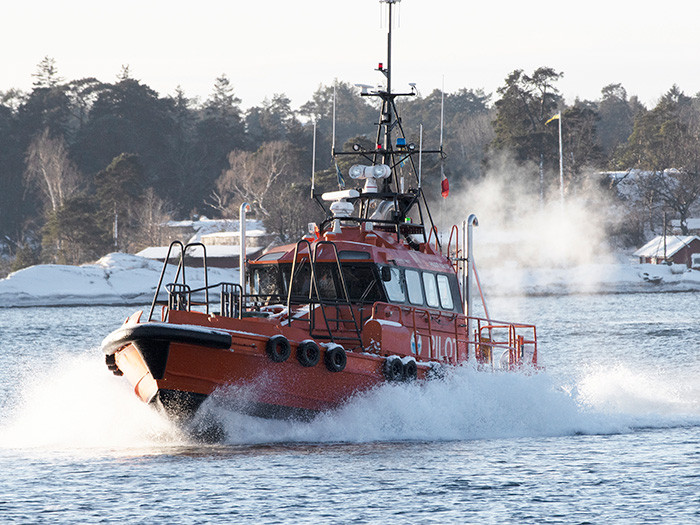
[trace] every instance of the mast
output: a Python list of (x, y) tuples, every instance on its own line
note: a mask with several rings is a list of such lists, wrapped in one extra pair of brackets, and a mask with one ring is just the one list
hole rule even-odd
[[(376, 137), (373, 148), (364, 148), (359, 144), (353, 145), (353, 151), (338, 151), (332, 146), (332, 156), (353, 155), (370, 162), (370, 167), (362, 164), (352, 166), (347, 174), (353, 179), (364, 179), (367, 183), (359, 196), (348, 198), (348, 202), (360, 201), (359, 215), (354, 217), (344, 217), (343, 221), (372, 222), (394, 229), (399, 237), (422, 234), (423, 242), (427, 242), (428, 232), (434, 228), (433, 221), (422, 186), (419, 163), (423, 154), (437, 154), (444, 160), (442, 145), (442, 123), (439, 149), (423, 149), (421, 132), (421, 146), (419, 150), (415, 143), (408, 143), (401, 119), (396, 106), (396, 98), (417, 95), (416, 85), (412, 83), (410, 92), (394, 92), (392, 81), (392, 44), (394, 17), (394, 6), (402, 0), (379, 0), (381, 7), (386, 9), (381, 19), (388, 24), (386, 45), (387, 49), (386, 62), (380, 62), (376, 70), (385, 76), (385, 85), (377, 88), (367, 85), (358, 84), (362, 89), (361, 96), (376, 97), (381, 100), (379, 120), (376, 131)], [(414, 206), (418, 210), (410, 215), (416, 220), (411, 227), (404, 223)], [(405, 181), (405, 168), (414, 175), (413, 181)], [(377, 219), (377, 213), (381, 207), (383, 218)], [(328, 217), (324, 224), (330, 223), (333, 217)], [(370, 178), (376, 178), (369, 186)]]
[(388, 97), (385, 101), (386, 106), (386, 128), (384, 140), (384, 164), (389, 164), (389, 157), (392, 143), (391, 140), (391, 123), (393, 122), (392, 105), (393, 101), (392, 94), (392, 85), (391, 81), (392, 63), (392, 11), (394, 3), (401, 0), (379, 0), (386, 2), (388, 6), (388, 21), (387, 44), (387, 68), (383, 72), (387, 79), (387, 93)]

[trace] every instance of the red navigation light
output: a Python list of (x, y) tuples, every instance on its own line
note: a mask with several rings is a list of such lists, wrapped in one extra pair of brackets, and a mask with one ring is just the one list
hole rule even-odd
[(377, 144), (377, 149), (380, 150), (382, 149), (382, 145), (381, 144)]
[(381, 70), (379, 71), (383, 70), (383, 63), (379, 63), (378, 66), (378, 70)]

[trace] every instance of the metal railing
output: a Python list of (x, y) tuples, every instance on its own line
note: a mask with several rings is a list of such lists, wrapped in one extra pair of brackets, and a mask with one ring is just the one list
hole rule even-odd
[[(493, 356), (496, 351), (508, 352), (508, 365), (512, 368), (527, 364), (537, 365), (537, 346), (536, 329), (534, 325), (497, 321), (476, 317), (468, 317), (463, 314), (408, 305), (401, 305), (379, 302), (374, 304), (372, 311), (372, 318), (378, 320), (389, 320), (407, 328), (415, 339), (427, 340), (427, 352), (420, 352), (425, 359), (456, 363), (469, 359), (471, 355), (480, 363), (493, 365)], [(442, 337), (450, 337), (454, 339), (452, 352), (443, 351), (448, 346), (441, 347)], [(468, 320), (477, 325), (474, 334), (469, 334), (467, 330)]]
[[(205, 302), (208, 306), (209, 301), (208, 290), (209, 292), (206, 249), (205, 245), (200, 242), (190, 243), (186, 245), (179, 241), (173, 241), (170, 245), (166, 256), (164, 260), (161, 272), (149, 313), (148, 320), (151, 322), (155, 307), (159, 303), (158, 299), (167, 267), (170, 263), (171, 256), (174, 247), (179, 247), (179, 256), (175, 278), (173, 282), (166, 286), (169, 296), (167, 305), (170, 301), (170, 290), (167, 286), (173, 285), (173, 290), (177, 293), (183, 293), (184, 290), (179, 289), (179, 286), (187, 287), (185, 271), (186, 267), (186, 253), (189, 248), (201, 247), (203, 251), (204, 287), (200, 289), (205, 291)], [(187, 309), (191, 308), (191, 294), (193, 291), (187, 292), (189, 302)]]

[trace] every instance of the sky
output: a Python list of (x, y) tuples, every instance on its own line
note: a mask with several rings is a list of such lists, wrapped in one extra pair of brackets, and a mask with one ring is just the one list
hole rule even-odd
[[(374, 70), (379, 62), (386, 62), (386, 29), (379, 0), (324, 0), (244, 2), (237, 0), (199, 0), (195, 2), (152, 0), (122, 0), (115, 2), (76, 0), (36, 0), (27, 2), (7, 2), (2, 7), (2, 28), (0, 35), (0, 92), (15, 88), (29, 92), (37, 66), (46, 55), (54, 59), (60, 76), (67, 81), (91, 76), (107, 82), (115, 81), (123, 66), (128, 65), (131, 75), (163, 95), (173, 95), (179, 86), (188, 97), (204, 101), (211, 93), (216, 78), (226, 73), (244, 109), (259, 104), (277, 94), (287, 94), (295, 108), (309, 100), (320, 85), (330, 85), (336, 79), (354, 84), (377, 84), (382, 76)], [(590, 0), (573, 4), (554, 0), (494, 0), (479, 3), (462, 0), (403, 0), (395, 10), (393, 74), (394, 90), (408, 90), (408, 82), (415, 82), (422, 96), (443, 86), (448, 93), (465, 87), (494, 93), (511, 71), (522, 68), (527, 74), (545, 65), (565, 74), (556, 86), (569, 104), (577, 98), (597, 100), (603, 86), (621, 82), (629, 96), (636, 95), (650, 107), (675, 83), (689, 96), (700, 92), (700, 31), (696, 31), (700, 4), (685, 0), (668, 4), (636, 3), (619, 0)]]

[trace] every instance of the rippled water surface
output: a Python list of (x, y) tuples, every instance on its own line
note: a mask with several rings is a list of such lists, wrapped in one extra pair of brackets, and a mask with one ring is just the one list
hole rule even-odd
[(341, 409), (308, 423), (261, 420), (228, 412), (213, 402), (206, 406), (224, 422), (226, 442), (215, 445), (196, 444), (136, 399), (124, 381), (108, 373), (98, 349), (101, 339), (124, 320), (135, 308), (37, 308), (0, 310), (0, 507), (2, 523), (625, 523), (700, 523), (700, 295), (680, 293), (521, 298), (500, 298), (488, 306), (495, 318), (537, 323), (543, 374), (485, 374), (465, 367), (443, 381), (411, 386), (386, 386), (352, 400)]

